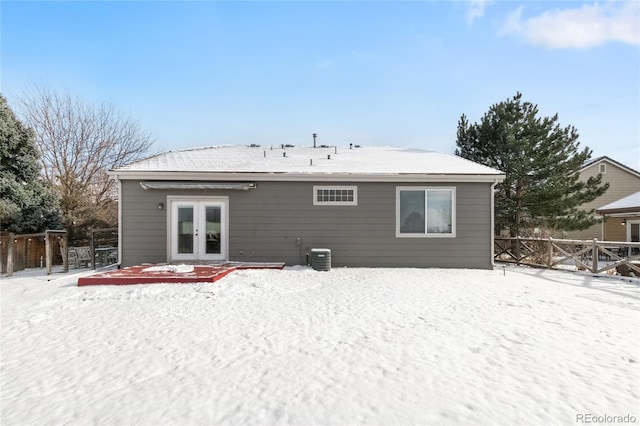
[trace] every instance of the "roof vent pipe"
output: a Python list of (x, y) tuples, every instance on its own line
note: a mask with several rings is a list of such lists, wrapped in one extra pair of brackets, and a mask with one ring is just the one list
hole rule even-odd
[(350, 149), (353, 149), (353, 145), (351, 142), (349, 145)]
[(316, 140), (317, 134), (315, 133), (313, 134), (312, 134), (314, 142), (312, 143), (314, 143), (313, 147), (316, 148)]
[(283, 152), (283, 157), (286, 157), (287, 155), (287, 153), (285, 152)]
[(313, 160), (311, 158), (310, 160), (310, 166), (314, 165), (313, 164)]
[(331, 155), (329, 155), (331, 154), (327, 155), (327, 159), (330, 160), (331, 159)]

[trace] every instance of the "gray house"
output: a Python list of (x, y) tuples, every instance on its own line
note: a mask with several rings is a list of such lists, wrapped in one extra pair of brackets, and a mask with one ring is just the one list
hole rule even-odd
[(128, 266), (142, 263), (243, 261), (252, 262), (284, 262), (291, 265), (306, 263), (312, 248), (330, 248), (333, 266), (436, 267), (491, 268), (493, 264), (493, 187), (505, 177), (500, 171), (451, 155), (419, 150), (385, 147), (332, 147), (252, 146), (219, 146), (168, 152), (112, 170), (110, 174), (118, 183), (120, 200), (119, 225), (121, 265)]

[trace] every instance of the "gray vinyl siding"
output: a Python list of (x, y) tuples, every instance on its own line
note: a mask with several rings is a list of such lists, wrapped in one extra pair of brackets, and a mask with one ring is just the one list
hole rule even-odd
[[(358, 186), (358, 206), (313, 206), (313, 186), (323, 182), (257, 182), (257, 188), (246, 191), (236, 190), (143, 190), (137, 181), (122, 181), (122, 254), (123, 266), (145, 263), (167, 262), (167, 238), (168, 196), (224, 196), (229, 198), (229, 261), (284, 262), (289, 265), (306, 264), (306, 255), (311, 248), (330, 248), (332, 253), (332, 266), (373, 267), (441, 267), (492, 268), (491, 227), (491, 184), (485, 183), (414, 184), (416, 186), (456, 186), (456, 238), (396, 238), (396, 187), (412, 184), (347, 182), (330, 184)], [(158, 203), (164, 203), (165, 209), (160, 212), (157, 208)], [(296, 245), (296, 238), (302, 239), (302, 245)]]

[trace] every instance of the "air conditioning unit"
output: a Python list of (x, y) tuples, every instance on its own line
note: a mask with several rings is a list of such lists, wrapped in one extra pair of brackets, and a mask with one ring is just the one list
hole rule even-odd
[(314, 270), (321, 271), (327, 271), (331, 270), (331, 250), (322, 248), (315, 248), (311, 250), (311, 265)]

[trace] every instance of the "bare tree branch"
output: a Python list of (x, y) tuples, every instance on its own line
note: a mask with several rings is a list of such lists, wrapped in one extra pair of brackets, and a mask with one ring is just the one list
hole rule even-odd
[(82, 223), (91, 223), (101, 216), (99, 211), (101, 207), (114, 205), (115, 183), (106, 176), (108, 170), (142, 158), (151, 148), (153, 141), (150, 134), (143, 130), (139, 122), (120, 112), (111, 104), (90, 105), (66, 92), (60, 93), (41, 86), (34, 86), (25, 92), (19, 101), (18, 110), (26, 124), (35, 130), (37, 146), (42, 154), (41, 158), (44, 177), (59, 191), (67, 226), (71, 226), (78, 221)]

